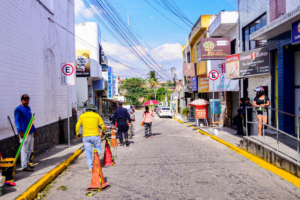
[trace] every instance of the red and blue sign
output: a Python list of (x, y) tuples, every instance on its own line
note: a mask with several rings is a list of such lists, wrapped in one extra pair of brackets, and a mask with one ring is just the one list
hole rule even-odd
[(298, 21), (293, 23), (292, 26), (292, 44), (296, 44), (300, 42), (300, 20)]

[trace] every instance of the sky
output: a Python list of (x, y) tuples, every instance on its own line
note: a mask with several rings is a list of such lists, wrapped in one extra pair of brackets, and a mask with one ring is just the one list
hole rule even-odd
[[(175, 66), (176, 70), (177, 78), (181, 79), (182, 75), (182, 47), (185, 43), (185, 38), (188, 37), (191, 27), (182, 22), (178, 17), (155, 4), (153, 0), (108, 0), (114, 5), (116, 10), (126, 19), (129, 11), (129, 28), (136, 31), (144, 40), (149, 46), (144, 47), (146, 52), (153, 57), (161, 69), (157, 69), (170, 73), (170, 68)], [(145, 78), (147, 74), (151, 69), (144, 64), (141, 60), (129, 51), (127, 47), (121, 44), (99, 23), (98, 23), (101, 31), (101, 44), (106, 54), (111, 56), (120, 61), (135, 68), (135, 71), (119, 63), (109, 60), (109, 66), (113, 67), (115, 75), (120, 75), (121, 79), (133, 77), (141, 77)], [(238, 10), (238, 0), (173, 0), (176, 4), (192, 23), (195, 23), (202, 14), (219, 14), (222, 10), (229, 11)], [(82, 23), (86, 21), (93, 22), (98, 22), (91, 11), (101, 11), (97, 5), (90, 4), (90, 7), (86, 7), (83, 0), (75, 0), (75, 19), (76, 23)], [(159, 13), (160, 12), (178, 25), (171, 22)], [(158, 12), (146, 2), (149, 1), (159, 12)], [(170, 77), (163, 76), (159, 79), (166, 80)], [(104, 20), (101, 16), (107, 13), (102, 12), (99, 17)], [(139, 40), (141, 44), (144, 44), (141, 38)], [(90, 3), (95, 1), (86, 1)], [(163, 0), (155, 0), (159, 2)], [(137, 47), (129, 47), (132, 48), (139, 48)]]

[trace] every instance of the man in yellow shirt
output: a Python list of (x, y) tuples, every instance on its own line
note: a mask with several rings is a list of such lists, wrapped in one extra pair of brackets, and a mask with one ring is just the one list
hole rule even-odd
[(102, 119), (99, 114), (98, 114), (94, 111), (96, 111), (95, 105), (91, 104), (89, 104), (86, 108), (86, 112), (84, 113), (80, 116), (76, 125), (76, 138), (80, 138), (79, 134), (79, 130), (82, 123), (83, 130), (83, 134), (82, 134), (86, 155), (88, 167), (88, 171), (92, 171), (93, 164), (92, 153), (92, 145), (94, 145), (94, 148), (97, 149), (100, 158), (101, 148), (101, 139), (99, 130), (99, 126), (100, 124), (102, 130), (102, 134), (105, 134), (105, 126)]

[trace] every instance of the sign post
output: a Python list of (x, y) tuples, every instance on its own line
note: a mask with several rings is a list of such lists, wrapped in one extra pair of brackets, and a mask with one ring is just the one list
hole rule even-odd
[(213, 81), (213, 103), (212, 107), (213, 105), (212, 109), (213, 113), (212, 111), (213, 128), (213, 135), (214, 133), (214, 114), (215, 110), (214, 109), (215, 103), (214, 92), (215, 90), (214, 85), (214, 81), (218, 79), (219, 78), (219, 74), (218, 71), (214, 70), (211, 70), (209, 73), (209, 79)]
[(69, 102), (69, 86), (71, 86), (75, 85), (75, 64), (73, 63), (62, 63), (61, 78), (61, 85), (63, 86), (67, 86), (67, 107), (68, 125), (68, 146), (70, 149), (70, 126), (69, 113), (70, 109)]

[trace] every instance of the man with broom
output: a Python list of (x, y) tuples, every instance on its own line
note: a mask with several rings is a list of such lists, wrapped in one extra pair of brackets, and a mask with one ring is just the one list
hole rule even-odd
[[(32, 116), (31, 109), (29, 106), (29, 102), (30, 100), (29, 95), (25, 94), (21, 96), (21, 105), (20, 105), (15, 109), (14, 113), (15, 123), (17, 130), (18, 133), (21, 139), (22, 140), (24, 136), (26, 137), (24, 134)], [(32, 125), (32, 127), (26, 139), (25, 140), (23, 145), (21, 149), (21, 166), (23, 171), (32, 172), (34, 171), (34, 166), (29, 165), (30, 155), (34, 148), (34, 136), (36, 137), (38, 134), (36, 130), (34, 125)]]

